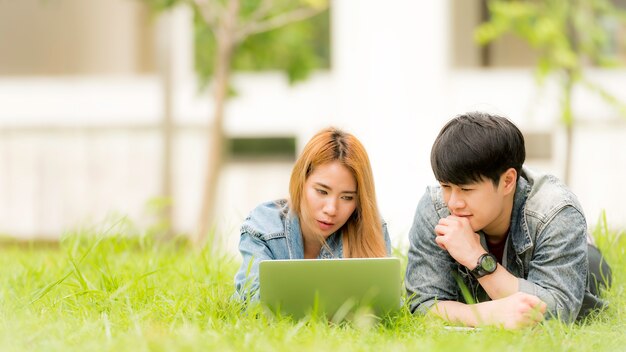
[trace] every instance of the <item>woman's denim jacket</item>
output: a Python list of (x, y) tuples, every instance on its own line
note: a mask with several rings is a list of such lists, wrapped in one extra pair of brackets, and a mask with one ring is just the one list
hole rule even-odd
[[(558, 317), (565, 321), (573, 321), (579, 313), (584, 298), (586, 307), (597, 307), (602, 305), (601, 300), (591, 295), (586, 288), (588, 271), (587, 250), (587, 222), (576, 197), (555, 177), (534, 172), (524, 167), (515, 192), (509, 235), (506, 243), (502, 264), (510, 273), (519, 278), (519, 290), (536, 296), (547, 304), (546, 317)], [(405, 282), (411, 310), (426, 313), (436, 301), (464, 301), (457, 280), (462, 281), (469, 290), (474, 301), (484, 301), (489, 299), (477, 280), (470, 274), (468, 269), (458, 263), (444, 250), (436, 245), (434, 228), (440, 219), (450, 215), (439, 186), (429, 187), (418, 205), (409, 237), (410, 244)], [(484, 233), (479, 232), (483, 247), (487, 249)]]
[[(290, 211), (288, 203), (285, 199), (263, 203), (255, 208), (245, 220), (240, 230), (241, 234), (239, 248), (244, 261), (235, 276), (235, 297), (241, 299), (248, 298), (253, 301), (258, 300), (258, 288), (259, 284), (258, 277), (259, 263), (264, 260), (283, 259), (304, 259), (304, 248), (299, 220), (297, 215)], [(342, 239), (340, 230), (327, 238), (326, 242), (327, 246), (323, 246), (317, 259), (342, 258)], [(390, 255), (391, 244), (386, 224), (383, 220), (383, 232), (388, 255)]]

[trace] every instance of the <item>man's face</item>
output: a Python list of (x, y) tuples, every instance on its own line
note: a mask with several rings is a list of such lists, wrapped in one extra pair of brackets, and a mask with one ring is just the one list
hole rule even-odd
[(451, 214), (455, 216), (466, 217), (469, 221), (473, 231), (476, 232), (483, 230), (486, 234), (495, 236), (504, 235), (508, 230), (510, 219), (510, 209), (506, 209), (513, 206), (506, 202), (505, 203), (506, 195), (510, 193), (510, 187), (507, 187), (503, 174), (497, 187), (491, 180), (485, 179), (479, 182), (463, 185), (459, 185), (442, 182), (440, 182), (442, 188), (444, 200)]

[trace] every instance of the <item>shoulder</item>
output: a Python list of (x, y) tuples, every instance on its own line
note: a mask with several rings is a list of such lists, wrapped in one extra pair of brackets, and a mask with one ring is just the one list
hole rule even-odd
[(427, 187), (417, 206), (416, 215), (435, 217), (438, 219), (449, 215), (449, 211), (443, 197), (440, 185), (436, 184)]
[(433, 233), (434, 235), (434, 228), (441, 218), (447, 217), (450, 213), (443, 199), (441, 192), (441, 187), (437, 185), (427, 187), (417, 206), (414, 217), (412, 226), (409, 233), (409, 238), (426, 237), (430, 238)]
[(289, 206), (287, 200), (283, 199), (266, 202), (259, 205), (251, 211), (244, 221), (240, 229), (241, 233), (247, 233), (253, 236), (266, 240), (285, 236), (285, 220), (289, 213)]
[(535, 217), (544, 222), (549, 221), (564, 209), (569, 208), (584, 217), (581, 206), (575, 194), (569, 190), (565, 184), (556, 177), (550, 174), (537, 172), (526, 167), (524, 167), (522, 176), (528, 181), (529, 189), (525, 209), (526, 214)]

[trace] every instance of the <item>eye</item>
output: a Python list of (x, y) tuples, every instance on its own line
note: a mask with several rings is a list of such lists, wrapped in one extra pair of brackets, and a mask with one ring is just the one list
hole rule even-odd
[(346, 196), (341, 196), (341, 199), (348, 201), (350, 201), (354, 200), (354, 196), (348, 195), (344, 195)]
[(321, 194), (322, 195), (326, 195), (329, 193), (325, 190), (321, 189), (316, 189), (317, 193)]
[(441, 187), (445, 189), (449, 189), (450, 187), (450, 185), (446, 184), (440, 184)]
[(473, 189), (467, 188), (461, 188), (462, 191), (467, 192), (471, 191)]

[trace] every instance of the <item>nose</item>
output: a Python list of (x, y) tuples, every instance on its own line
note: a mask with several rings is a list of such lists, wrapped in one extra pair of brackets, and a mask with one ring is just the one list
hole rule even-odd
[(330, 198), (326, 200), (324, 204), (323, 211), (326, 215), (330, 216), (334, 216), (336, 212), (336, 200), (332, 198), (328, 197)]
[(452, 210), (459, 210), (464, 208), (465, 207), (465, 203), (464, 201), (458, 192), (454, 191), (452, 191), (451, 193), (450, 191), (450, 196), (447, 203), (449, 209)]

